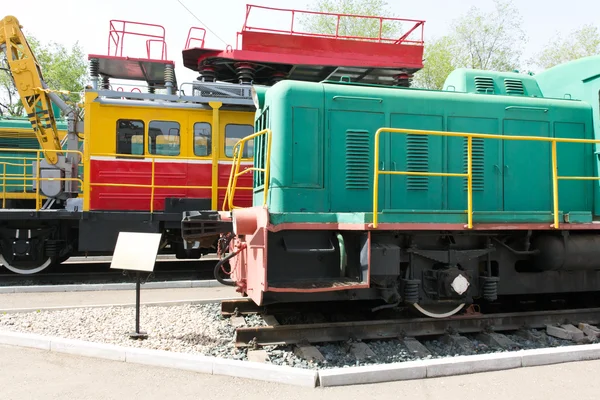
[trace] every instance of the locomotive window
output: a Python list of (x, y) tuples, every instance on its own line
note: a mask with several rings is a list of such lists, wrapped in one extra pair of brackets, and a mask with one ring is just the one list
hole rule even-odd
[(149, 140), (148, 145), (148, 154), (172, 156), (178, 156), (180, 153), (180, 125), (178, 122), (168, 121), (151, 121), (149, 125), (148, 136)]
[(144, 155), (144, 122), (139, 120), (117, 119), (116, 140), (117, 140), (116, 147), (116, 153), (120, 155)]
[[(228, 157), (233, 157), (233, 148), (237, 142), (241, 139), (254, 133), (254, 129), (252, 125), (248, 125), (228, 124), (225, 128), (225, 155)], [(244, 147), (243, 158), (249, 158), (253, 157), (254, 151), (254, 141), (252, 140), (245, 143)]]
[(211, 124), (204, 122), (198, 122), (194, 124), (194, 154), (197, 156), (210, 156), (211, 154), (212, 139)]

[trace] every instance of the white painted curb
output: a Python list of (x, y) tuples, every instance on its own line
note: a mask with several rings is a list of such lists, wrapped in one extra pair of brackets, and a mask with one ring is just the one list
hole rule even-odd
[[(65, 292), (99, 291), (118, 290), (135, 290), (135, 283), (115, 283), (111, 284), (83, 284), (61, 285), (43, 285), (21, 286), (4, 286), (0, 287), (0, 294), (21, 293)], [(224, 286), (216, 280), (185, 280), (181, 281), (149, 282), (142, 284), (142, 289), (162, 289), (185, 288), (203, 288)]]
[(32, 334), (6, 331), (0, 331), (0, 344), (34, 348), (45, 350), (133, 363), (194, 371), (196, 372), (275, 382), (307, 387), (327, 387), (440, 377), (503, 370), (541, 365), (600, 359), (600, 344), (578, 345), (564, 347), (529, 350), (425, 360), (370, 366), (313, 370), (190, 354), (120, 346)]
[(306, 387), (315, 387), (317, 383), (318, 371), (251, 362), (247, 361), (229, 360), (206, 356), (120, 346), (24, 333), (0, 331), (0, 344), (36, 348), (56, 352), (147, 365), (187, 370), (215, 375), (222, 375), (266, 381)]
[[(0, 309), (0, 313), (23, 313), (43, 311), (53, 311), (73, 309), (92, 308), (126, 307), (135, 307), (136, 303), (123, 303), (121, 304), (102, 304), (86, 305), (64, 306), (41, 307), (33, 308), (16, 308)], [(224, 301), (240, 299), (238, 297), (229, 297), (225, 298), (213, 298), (189, 300), (179, 300), (152, 302), (141, 302), (141, 306), (167, 307), (181, 305), (194, 305), (216, 303)]]
[(563, 347), (526, 350), (487, 354), (453, 357), (370, 366), (319, 370), (320, 385), (324, 387), (383, 382), (424, 378), (442, 377), (475, 373), (497, 371), (525, 367), (580, 361), (600, 359), (600, 344), (591, 344), (589, 345), (575, 345)]

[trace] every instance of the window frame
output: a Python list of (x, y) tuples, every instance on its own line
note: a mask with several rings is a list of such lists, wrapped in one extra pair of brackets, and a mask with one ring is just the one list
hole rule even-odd
[[(255, 131), (255, 128), (253, 124), (233, 123), (225, 124), (223, 132), (223, 143), (222, 150), (225, 158), (233, 159), (233, 149), (231, 155), (228, 155), (227, 150), (227, 138), (228, 140), (227, 132), (227, 128), (230, 126), (247, 127), (251, 128), (252, 135)], [(255, 151), (253, 142), (252, 151), (252, 155), (241, 158), (244, 159), (249, 159), (253, 158)], [(244, 137), (249, 136), (244, 134), (244, 136), (237, 138), (236, 143)], [(246, 147), (248, 143), (246, 143), (245, 152), (247, 151), (248, 147)]]
[[(192, 147), (193, 153), (195, 157), (212, 157), (213, 136), (213, 130), (211, 122), (201, 121), (195, 121), (192, 127)], [(208, 125), (209, 129), (208, 137), (207, 150), (207, 155), (200, 155), (196, 153), (196, 125), (203, 124)]]
[[(149, 156), (170, 157), (181, 157), (181, 147), (182, 142), (181, 129), (181, 123), (176, 120), (158, 120), (154, 119), (149, 121), (148, 124), (147, 134), (148, 140), (148, 148), (143, 149)], [(153, 142), (150, 134), (151, 126), (153, 122), (162, 123), (170, 123), (177, 124), (178, 128), (177, 127), (178, 132), (177, 136), (179, 139), (178, 146), (178, 150), (177, 154), (158, 154), (156, 151), (156, 136)], [(161, 136), (172, 136), (170, 135), (164, 135), (162, 128), (158, 128), (161, 132)], [(152, 152), (152, 143), (154, 146), (154, 152)], [(169, 128), (169, 132), (172, 128)]]
[[(144, 158), (145, 154), (146, 132), (146, 121), (139, 119), (124, 118), (120, 118), (116, 120), (116, 126), (115, 137), (116, 141), (115, 154), (116, 158)], [(129, 153), (120, 153), (120, 148), (119, 144), (122, 142), (120, 133), (120, 129), (119, 125), (121, 121), (137, 122), (141, 123), (142, 149), (142, 154), (132, 154), (132, 147), (131, 138), (135, 135), (131, 135), (129, 142)]]

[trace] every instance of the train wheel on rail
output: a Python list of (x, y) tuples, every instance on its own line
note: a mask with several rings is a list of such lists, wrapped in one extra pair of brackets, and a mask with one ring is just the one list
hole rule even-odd
[(452, 303), (445, 303), (423, 304), (413, 303), (412, 305), (417, 312), (428, 317), (435, 318), (444, 318), (449, 317), (457, 313), (462, 310), (465, 305), (464, 303), (460, 304)]
[(4, 257), (5, 256), (0, 255), (0, 264), (9, 270), (15, 273), (24, 275), (28, 275), (37, 273), (42, 271), (51, 265), (53, 261), (51, 256), (45, 259), (39, 260), (13, 260), (9, 264)]

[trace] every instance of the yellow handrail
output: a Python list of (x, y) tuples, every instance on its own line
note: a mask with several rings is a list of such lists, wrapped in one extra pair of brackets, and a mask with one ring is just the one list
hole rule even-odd
[[(38, 210), (41, 208), (41, 201), (44, 196), (40, 192), (40, 181), (76, 181), (83, 185), (82, 180), (77, 177), (69, 178), (57, 178), (53, 177), (45, 178), (40, 177), (40, 161), (46, 157), (43, 153), (59, 152), (65, 154), (74, 153), (83, 158), (83, 153), (77, 150), (47, 149), (30, 149), (8, 148), (0, 148), (0, 158), (7, 160), (12, 160), (16, 162), (0, 162), (0, 165), (3, 165), (2, 182), (3, 197), (2, 206), (6, 208), (7, 187), (23, 187), (23, 193), (27, 193), (27, 189), (28, 183), (32, 181), (36, 182), (36, 188), (34, 197), (36, 205), (35, 209)], [(37, 161), (37, 172), (34, 177), (33, 171), (30, 176), (26, 169), (32, 165), (27, 161)], [(23, 173), (6, 173), (7, 166), (23, 167)], [(6, 155), (2, 155), (2, 152), (19, 153), (27, 153), (31, 156), (19, 157)], [(8, 181), (17, 181), (21, 183), (8, 183)], [(30, 157), (35, 153), (36, 157)]]
[[(554, 222), (551, 227), (559, 229), (558, 192), (558, 180), (600, 180), (600, 177), (558, 176), (557, 165), (557, 143), (600, 144), (600, 140), (585, 139), (554, 138), (534, 136), (520, 136), (457, 132), (436, 131), (390, 128), (381, 128), (376, 131), (374, 145), (374, 173), (373, 196), (373, 229), (378, 227), (378, 201), (379, 175), (439, 176), (444, 177), (467, 177), (467, 184), (468, 208), (465, 212), (467, 213), (467, 228), (472, 230), (473, 226), (472, 159), (472, 138), (508, 140), (550, 142), (551, 146), (553, 193), (553, 216)], [(382, 132), (408, 134), (467, 138), (467, 173), (412, 172), (408, 171), (383, 171), (379, 169), (379, 139)]]
[[(2, 206), (6, 207), (6, 200), (10, 193), (19, 193), (21, 192), (7, 192), (7, 188), (22, 188), (22, 193), (26, 193), (32, 182), (38, 182), (36, 189), (32, 196), (36, 201), (36, 210), (41, 209), (41, 202), (45, 196), (40, 192), (39, 185), (39, 181), (76, 181), (80, 183), (80, 188), (83, 187), (83, 181), (77, 177), (69, 178), (39, 178), (39, 161), (43, 158), (40, 154), (51, 150), (22, 149), (14, 148), (0, 148), (0, 159), (5, 161), (0, 161), (0, 165), (4, 167), (2, 174)], [(156, 197), (156, 189), (212, 189), (214, 185), (218, 189), (226, 189), (228, 188), (218, 186), (218, 181), (212, 182), (210, 186), (206, 185), (156, 185), (156, 160), (171, 160), (175, 159), (180, 160), (196, 160), (198, 157), (177, 157), (161, 155), (137, 155), (113, 153), (94, 153), (93, 156), (122, 157), (126, 159), (151, 159), (151, 171), (150, 182), (145, 184), (129, 183), (89, 182), (89, 187), (117, 187), (146, 188), (150, 189), (150, 212), (154, 212), (154, 201)], [(28, 173), (27, 169), (31, 169), (33, 161), (38, 161), (38, 167), (37, 174), (38, 178), (34, 177), (34, 171)], [(23, 172), (13, 173), (8, 173), (6, 170), (7, 166), (23, 168)], [(2, 152), (15, 153), (29, 153), (28, 156), (21, 157), (9, 154), (3, 156)], [(65, 153), (78, 153), (83, 160), (83, 156), (81, 152), (73, 150), (64, 150)], [(252, 190), (251, 186), (237, 189)], [(84, 196), (89, 196), (89, 193), (83, 193)]]
[[(226, 205), (228, 205), (230, 210), (237, 207), (233, 205), (233, 199), (236, 189), (238, 177), (250, 171), (264, 172), (264, 196), (263, 205), (265, 205), (267, 200), (269, 185), (270, 168), (271, 140), (272, 133), (270, 129), (265, 129), (241, 139), (234, 145), (233, 152), (234, 153), (227, 190), (226, 191), (222, 207), (224, 212), (226, 209)], [(252, 167), (239, 172), (245, 143), (250, 140), (263, 135), (267, 135), (267, 147), (265, 161), (265, 168), (260, 168)]]

